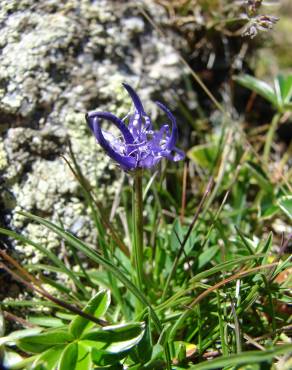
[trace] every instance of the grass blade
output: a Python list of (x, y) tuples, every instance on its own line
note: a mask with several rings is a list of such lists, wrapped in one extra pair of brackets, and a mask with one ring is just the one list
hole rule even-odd
[(218, 358), (211, 361), (207, 361), (207, 362), (196, 365), (190, 367), (190, 370), (210, 370), (214, 369), (219, 370), (226, 366), (230, 367), (231, 366), (237, 366), (247, 364), (261, 363), (262, 362), (270, 361), (278, 355), (282, 355), (288, 353), (292, 351), (292, 344), (278, 346), (271, 350), (263, 351), (250, 351), (244, 352), (240, 354), (235, 354), (228, 356), (223, 356)]
[(160, 333), (162, 328), (159, 320), (154, 310), (148, 301), (145, 297), (135, 286), (116, 266), (93, 250), (83, 242), (68, 232), (59, 227), (51, 222), (34, 215), (27, 213), (19, 212), (24, 216), (41, 224), (54, 232), (76, 249), (82, 252), (93, 261), (98, 264), (102, 265), (106, 270), (110, 272), (127, 287), (144, 306), (149, 307), (153, 321), (157, 328)]
[(31, 240), (13, 231), (1, 228), (0, 229), (0, 234), (3, 234), (21, 242), (25, 244), (27, 244), (31, 245), (35, 248), (41, 252), (51, 260), (54, 264), (60, 268), (62, 272), (72, 279), (72, 280), (75, 284), (85, 296), (85, 297), (89, 298), (88, 293), (82, 283), (77, 279), (75, 274), (67, 268), (63, 262), (52, 252), (46, 248), (39, 244), (34, 242)]

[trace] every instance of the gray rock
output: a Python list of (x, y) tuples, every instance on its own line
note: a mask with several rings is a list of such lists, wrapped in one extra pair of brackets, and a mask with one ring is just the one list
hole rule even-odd
[[(157, 116), (157, 108), (150, 102), (151, 94), (160, 94), (167, 100), (171, 99), (170, 88), (180, 81), (182, 69), (176, 56), (155, 33), (150, 30), (136, 8), (123, 3), (107, 0), (71, 0), (64, 2), (56, 0), (35, 1), (31, 0), (2, 0), (0, 14), (0, 47), (2, 51), (0, 55), (0, 122), (2, 139), (0, 143), (0, 170), (3, 176), (2, 188), (6, 190), (0, 196), (0, 201), (9, 215), (7, 227), (20, 229), (26, 234), (52, 248), (58, 247), (59, 243), (56, 237), (38, 225), (25, 222), (16, 211), (22, 209), (38, 213), (56, 222), (61, 219), (65, 227), (91, 243), (95, 242), (94, 228), (77, 183), (60, 155), (68, 155), (68, 139), (70, 139), (73, 152), (84, 175), (96, 193), (99, 200), (110, 202), (117, 188), (116, 176), (117, 166), (108, 159), (89, 132), (84, 117), (86, 111), (96, 109), (110, 111), (121, 117), (125, 116), (130, 108), (130, 100), (121, 85), (124, 80), (136, 87), (139, 83), (139, 92), (148, 110)], [(28, 247), (15, 246), (28, 257), (36, 261), (42, 257)], [(154, 13), (164, 15), (162, 8), (156, 7)]]

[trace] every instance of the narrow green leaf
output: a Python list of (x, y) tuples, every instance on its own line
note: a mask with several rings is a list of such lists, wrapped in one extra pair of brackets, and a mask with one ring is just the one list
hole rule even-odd
[(212, 144), (206, 144), (198, 145), (193, 147), (187, 152), (187, 156), (194, 162), (198, 164), (200, 167), (205, 168), (212, 169), (216, 160), (218, 150), (215, 143), (210, 143)]
[(144, 325), (141, 323), (133, 323), (131, 324), (124, 324), (107, 327), (100, 330), (95, 330), (88, 333), (84, 334), (79, 343), (80, 343), (90, 349), (92, 360), (96, 365), (101, 366), (113, 364), (118, 362), (126, 356), (130, 350), (140, 342), (144, 334)]
[(292, 195), (286, 195), (288, 196), (283, 196), (279, 199), (278, 200), (278, 204), (281, 210), (291, 219), (292, 219)]
[(40, 316), (31, 316), (28, 318), (28, 322), (43, 327), (55, 328), (63, 326), (64, 324), (62, 320), (54, 317)]
[(66, 344), (74, 339), (72, 335), (62, 328), (57, 330), (51, 330), (37, 335), (29, 336), (22, 338), (17, 341), (17, 346), (21, 349), (30, 353), (39, 353), (53, 346), (61, 344)]
[(73, 370), (90, 370), (93, 368), (91, 359), (90, 348), (89, 348), (85, 346), (80, 342), (78, 342), (78, 358), (75, 369)]
[(0, 234), (3, 234), (8, 236), (25, 244), (27, 244), (31, 245), (42, 253), (43, 253), (43, 255), (48, 257), (53, 263), (61, 269), (63, 273), (70, 277), (72, 280), (81, 291), (87, 296), (87, 292), (85, 288), (81, 282), (76, 278), (74, 273), (68, 269), (62, 261), (51, 251), (47, 248), (43, 247), (41, 244), (33, 242), (33, 241), (13, 231), (1, 228), (0, 229)]
[[(105, 290), (101, 290), (89, 301), (83, 311), (84, 312), (94, 316), (94, 317), (99, 318), (105, 314), (110, 303), (110, 292)], [(76, 338), (80, 337), (84, 331), (90, 327), (92, 323), (86, 318), (80, 316), (76, 316), (72, 321), (69, 327), (70, 333)]]
[(189, 353), (194, 354), (197, 350), (197, 346), (194, 344), (183, 341), (175, 341), (173, 342), (172, 351), (172, 357), (176, 358), (177, 359), (179, 363), (183, 363), (190, 355), (187, 354)]
[(285, 103), (283, 104), (289, 103), (291, 99), (292, 95), (292, 75), (287, 76), (279, 75), (277, 78), (278, 84), (280, 89), (282, 101)]
[(219, 250), (219, 246), (213, 246), (208, 248), (201, 253), (198, 258), (198, 267), (197, 265), (198, 270), (201, 269), (213, 259)]
[(22, 266), (28, 270), (31, 271), (46, 271), (58, 273), (63, 273), (63, 271), (61, 268), (54, 266), (46, 264), (27, 264)]
[[(71, 296), (75, 296), (71, 289), (64, 284), (59, 282), (57, 279), (52, 279), (48, 277), (43, 275), (42, 278), (42, 282), (45, 284), (47, 284), (54, 288), (55, 288), (56, 291), (58, 291), (62, 294), (66, 294), (70, 301), (72, 300)], [(79, 300), (81, 298), (77, 298), (79, 302)], [(75, 297), (73, 298), (77, 299)], [(87, 294), (86, 297), (87, 299)]]
[(61, 320), (68, 321), (72, 321), (75, 317), (75, 315), (70, 313), (60, 312), (59, 311), (55, 313), (56, 317), (60, 318)]
[(279, 210), (279, 207), (277, 206), (275, 197), (273, 192), (267, 192), (263, 193), (263, 192), (257, 197), (259, 198), (258, 207), (258, 215), (262, 220), (264, 219), (268, 219), (275, 215)]
[(278, 274), (286, 269), (290, 269), (288, 268), (292, 267), (292, 263), (290, 262), (292, 258), (292, 257), (290, 254), (289, 257), (285, 260), (284, 261), (279, 263), (277, 267), (273, 273), (273, 279), (277, 277)]
[(76, 249), (82, 252), (93, 261), (101, 265), (109, 271), (119, 279), (143, 304), (150, 309), (151, 313), (151, 317), (155, 325), (160, 332), (162, 329), (161, 323), (152, 307), (145, 296), (141, 293), (131, 281), (121, 272), (119, 268), (93, 250), (83, 242), (71, 234), (67, 232), (61, 228), (50, 222), (37, 216), (27, 213), (19, 212), (24, 216), (29, 218), (45, 226), (54, 232), (69, 243)]
[[(123, 324), (108, 326), (101, 329), (96, 329), (82, 335), (81, 340), (87, 340), (106, 343), (110, 346), (116, 347), (115, 346), (116, 343), (125, 342), (134, 340), (135, 341), (140, 341), (144, 333), (145, 327), (145, 323), (132, 323), (128, 324)], [(124, 351), (125, 349), (123, 345)]]
[[(176, 254), (179, 249), (184, 238), (184, 236), (187, 232), (188, 231), (188, 227), (182, 227), (182, 226), (180, 222), (177, 218), (173, 224), (173, 228), (170, 237), (170, 244), (172, 252)], [(189, 237), (185, 245), (184, 249), (187, 256), (192, 249), (194, 245), (197, 238), (197, 233), (193, 232), (192, 232)]]
[(263, 254), (265, 255), (262, 259), (262, 265), (266, 264), (268, 260), (268, 258), (273, 242), (273, 234), (274, 233), (270, 232), (268, 237), (267, 239), (261, 248), (258, 252)]
[(99, 367), (101, 366), (114, 365), (119, 366), (117, 363), (127, 356), (128, 352), (125, 352), (111, 353), (105, 350), (101, 349), (92, 348), (91, 350), (91, 354), (92, 362)]
[(39, 356), (37, 360), (33, 363), (32, 369), (34, 370), (35, 368), (39, 367), (42, 369), (51, 370), (55, 370), (58, 362), (60, 358), (61, 354), (65, 347), (65, 345), (61, 345), (59, 346), (55, 346), (46, 351)]
[(260, 214), (261, 220), (266, 220), (271, 218), (275, 216), (279, 211), (279, 207), (275, 205), (270, 205), (272, 206), (267, 207), (266, 206), (264, 210), (262, 207), (261, 212), (261, 216)]
[(159, 311), (164, 310), (173, 305), (173, 302), (176, 302), (179, 297), (189, 294), (190, 290), (192, 290), (196, 284), (198, 282), (202, 280), (219, 272), (227, 271), (234, 267), (237, 267), (249, 261), (256, 260), (264, 256), (265, 255), (251, 255), (253, 256), (248, 256), (237, 258), (236, 259), (221, 263), (207, 270), (201, 272), (196, 275), (191, 279), (187, 288), (181, 289), (166, 301), (159, 305), (157, 308)]
[(265, 99), (266, 99), (276, 107), (277, 107), (277, 97), (273, 89), (269, 84), (254, 77), (249, 75), (241, 75), (243, 76), (238, 76), (234, 77), (234, 80), (243, 86), (255, 92), (261, 96)]
[[(179, 317), (175, 323), (173, 325), (171, 329), (171, 331), (169, 335), (169, 340), (173, 340), (177, 331), (183, 324), (193, 311), (193, 310), (188, 309), (190, 310), (185, 310)], [(246, 276), (250, 274), (255, 274), (257, 273), (256, 270), (251, 270), (250, 272), (246, 274)], [(254, 258), (256, 257), (254, 256), (253, 256)], [(193, 277), (192, 281), (194, 279)], [(187, 289), (186, 292), (188, 291)], [(257, 257), (259, 257), (258, 255)]]
[(258, 258), (262, 256), (263, 255), (253, 255), (251, 256), (247, 256), (239, 258), (234, 259), (220, 264), (198, 274), (193, 277), (190, 281), (190, 283), (193, 283), (199, 281), (208, 277), (218, 272), (226, 271), (235, 266), (238, 266), (248, 261), (256, 260)]
[(252, 351), (244, 352), (240, 354), (235, 354), (228, 356), (223, 356), (213, 360), (200, 363), (200, 364), (192, 366), (188, 369), (193, 370), (209, 370), (214, 369), (218, 370), (228, 366), (228, 367), (235, 366), (265, 362), (270, 361), (276, 356), (291, 352), (292, 350), (292, 344), (288, 344), (286, 345), (278, 346), (271, 350), (263, 351)]
[(146, 320), (146, 325), (145, 329), (144, 334), (140, 342), (132, 349), (130, 353), (130, 357), (133, 359), (134, 363), (139, 363), (143, 364), (151, 360), (153, 348), (151, 329), (150, 315), (149, 311), (144, 317), (145, 322)]
[(161, 345), (163, 348), (165, 344), (166, 343), (168, 342), (169, 335), (172, 327), (170, 324), (166, 324), (168, 325), (165, 325), (161, 333), (157, 342), (157, 344)]
[[(151, 318), (157, 329), (158, 333), (161, 333), (162, 329), (161, 323), (156, 313), (152, 307), (148, 300), (142, 292), (121, 272), (119, 268), (113, 264), (107, 259), (103, 257), (98, 253), (74, 236), (61, 228), (46, 220), (34, 215), (23, 212), (19, 212), (24, 216), (29, 218), (45, 226), (54, 232), (69, 243), (72, 247), (82, 252), (93, 261), (103, 266), (106, 270), (110, 272), (119, 279), (139, 301), (146, 307), (148, 307), (151, 313)], [(167, 342), (164, 349), (165, 351), (165, 356), (168, 363), (170, 363), (168, 346)]]
[(254, 163), (250, 161), (246, 161), (245, 165), (249, 170), (253, 176), (256, 180), (259, 186), (267, 192), (270, 193), (272, 193), (274, 188), (270, 181), (269, 180), (266, 174), (262, 169), (261, 167)]
[(28, 328), (30, 329), (26, 329), (15, 331), (11, 333), (7, 336), (0, 338), (0, 346), (4, 344), (9, 344), (9, 343), (13, 344), (19, 339), (29, 336), (36, 335), (42, 332), (43, 329), (41, 328)]
[(274, 81), (274, 90), (276, 95), (277, 101), (277, 105), (280, 110), (282, 110), (283, 106), (283, 100), (281, 88), (280, 84), (280, 80), (279, 78), (275, 78)]
[(75, 370), (76, 368), (78, 357), (78, 343), (74, 342), (68, 345), (62, 352), (58, 368), (58, 370)]
[(254, 247), (252, 241), (249, 240), (241, 231), (236, 225), (235, 228), (238, 234), (244, 245), (248, 251), (250, 255), (254, 255)]

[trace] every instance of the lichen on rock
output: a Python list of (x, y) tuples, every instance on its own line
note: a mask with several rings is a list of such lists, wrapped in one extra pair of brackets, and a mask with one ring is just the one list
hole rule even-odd
[(7, 158), (7, 154), (5, 150), (3, 141), (0, 137), (0, 171), (1, 171), (5, 170), (8, 164)]
[[(62, 222), (64, 226), (90, 243), (95, 244), (95, 235), (93, 223), (78, 184), (60, 154), (68, 156), (68, 141), (70, 140), (73, 153), (84, 175), (100, 201), (111, 200), (117, 189), (116, 165), (106, 157), (89, 132), (84, 117), (87, 111), (97, 109), (114, 112), (119, 117), (125, 116), (130, 107), (130, 101), (120, 83), (127, 82), (135, 86), (141, 86), (139, 92), (143, 100), (150, 101), (150, 97), (159, 92), (169, 99), (169, 87), (174, 85), (183, 71), (172, 50), (162, 42), (157, 34), (147, 27), (146, 22), (136, 7), (107, 0), (73, 0), (62, 2), (56, 0), (36, 2), (32, 0), (3, 0), (1, 4), (0, 17), (1, 32), (0, 37), (0, 119), (2, 140), (0, 144), (0, 168), (3, 178), (0, 202), (3, 206), (5, 226), (23, 232), (34, 240), (52, 248), (61, 246), (58, 239), (34, 224), (27, 222), (16, 211), (22, 209), (47, 217), (55, 222)], [(16, 245), (19, 251), (35, 262), (42, 256), (33, 253), (29, 247)], [(154, 118), (157, 114), (154, 104), (150, 104)], [(159, 13), (164, 11), (158, 7)]]

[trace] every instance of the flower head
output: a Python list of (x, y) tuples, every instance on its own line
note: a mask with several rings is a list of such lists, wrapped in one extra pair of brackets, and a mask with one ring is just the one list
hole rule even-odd
[(250, 36), (250, 38), (254, 38), (260, 30), (261, 31), (266, 31), (271, 30), (276, 22), (278, 22), (279, 18), (275, 16), (267, 15), (258, 15), (258, 16), (250, 18), (249, 22), (246, 24), (242, 31), (242, 36)]
[[(139, 168), (150, 168), (154, 166), (164, 157), (171, 160), (176, 161), (180, 160), (184, 158), (184, 153), (175, 147), (178, 134), (177, 126), (175, 118), (171, 112), (162, 103), (156, 102), (158, 106), (168, 117), (172, 126), (165, 124), (157, 131), (153, 130), (152, 122), (149, 117), (145, 112), (141, 101), (139, 97), (132, 87), (127, 84), (123, 84), (133, 102), (135, 110), (133, 114), (129, 114), (123, 119), (118, 118), (114, 114), (107, 112), (89, 112), (86, 116), (87, 123), (99, 143), (111, 158), (117, 162), (124, 170), (133, 170)], [(112, 134), (101, 129), (101, 120), (105, 120), (109, 121), (119, 129), (121, 136), (117, 137), (113, 136)], [(128, 119), (128, 125), (125, 123)]]

